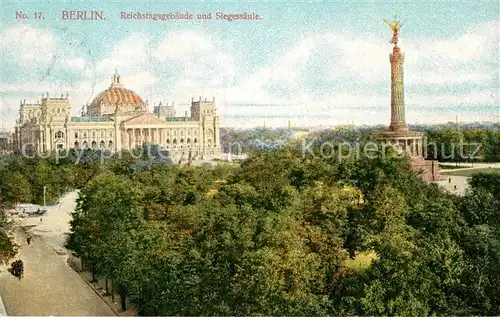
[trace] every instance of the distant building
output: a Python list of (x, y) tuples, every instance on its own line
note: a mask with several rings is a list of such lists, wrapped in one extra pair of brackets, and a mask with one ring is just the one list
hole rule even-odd
[(168, 150), (175, 159), (200, 158), (204, 156), (208, 157), (220, 154), (219, 118), (217, 114), (215, 100), (191, 100), (190, 116), (176, 116), (174, 106), (158, 104), (151, 114), (148, 110), (148, 104), (139, 95), (123, 86), (119, 74), (115, 73), (112, 78), (110, 87), (96, 96), (79, 117), (70, 117), (70, 101), (68, 96), (52, 97), (43, 94), (41, 101), (33, 104), (22, 102), (15, 130), (15, 146), (17, 150), (32, 150), (39, 153), (65, 149), (76, 148), (108, 149), (114, 151), (131, 150), (144, 144), (157, 144)]
[(12, 150), (13, 148), (13, 134), (5, 130), (0, 130), (0, 152), (8, 152)]

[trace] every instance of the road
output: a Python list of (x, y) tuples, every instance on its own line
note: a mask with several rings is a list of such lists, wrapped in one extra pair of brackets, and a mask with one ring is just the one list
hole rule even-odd
[(7, 313), (11, 316), (17, 315), (28, 316), (38, 315), (51, 316), (76, 316), (115, 316), (113, 312), (79, 275), (68, 266), (61, 257), (57, 255), (45, 241), (39, 237), (34, 237), (30, 245), (27, 245), (24, 233), (18, 229), (16, 237), (17, 243), (20, 247), (19, 252), (15, 259), (22, 259), (25, 267), (25, 276), (19, 280), (6, 271), (0, 273), (0, 291)]
[[(456, 167), (460, 167), (452, 170), (478, 169), (483, 168), (500, 168), (500, 163), (463, 163), (463, 162), (458, 164), (453, 162), (441, 162), (438, 164), (443, 165)], [(444, 170), (442, 171), (448, 171), (446, 170), (442, 169)]]

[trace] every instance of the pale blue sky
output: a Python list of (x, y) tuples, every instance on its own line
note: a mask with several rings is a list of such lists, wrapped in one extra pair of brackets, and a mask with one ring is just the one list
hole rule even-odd
[[(398, 14), (405, 23), (401, 31), (401, 47), (406, 54), (405, 77), (407, 121), (415, 123), (451, 121), (458, 113), (463, 121), (494, 120), (500, 114), (499, 81), (500, 9), (497, 1), (429, 1), (395, 2), (388, 1), (334, 2), (306, 1), (280, 2), (206, 2), (116, 1), (105, 3), (86, 1), (45, 2), (28, 1), (2, 2), (0, 32), (2, 58), (0, 72), (3, 126), (11, 127), (21, 98), (36, 102), (45, 91), (55, 94), (70, 92), (74, 114), (96, 94), (107, 87), (115, 67), (121, 74), (125, 85), (152, 103), (175, 100), (181, 116), (191, 96), (216, 96), (223, 123), (234, 126), (260, 125), (264, 119), (268, 125), (284, 125), (289, 120), (299, 125), (336, 124), (354, 121), (359, 124), (387, 123), (390, 99), (389, 53), (391, 32), (380, 20)], [(189, 12), (194, 13), (223, 12), (227, 13), (256, 12), (262, 17), (260, 21), (168, 21), (120, 20), (120, 11), (162, 13)], [(61, 21), (62, 10), (103, 10), (106, 21)], [(25, 11), (31, 19), (22, 21), (15, 19), (15, 12)], [(34, 12), (43, 12), (45, 20), (34, 20)]]

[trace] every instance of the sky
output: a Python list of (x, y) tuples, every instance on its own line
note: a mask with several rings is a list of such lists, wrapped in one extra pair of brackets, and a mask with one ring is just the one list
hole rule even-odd
[[(104, 3), (88, 1), (3, 1), (0, 5), (0, 91), (2, 99), (0, 110), (1, 128), (12, 129), (18, 116), (20, 100), (35, 102), (48, 92), (51, 97), (69, 93), (73, 114), (77, 115), (99, 92), (108, 88), (115, 69), (120, 73), (122, 83), (148, 101), (151, 109), (158, 102), (175, 103), (178, 115), (184, 115), (192, 97), (215, 98), (222, 125), (231, 127), (274, 126), (317, 126), (345, 124), (390, 124), (390, 72), (389, 55), (392, 50), (391, 31), (381, 20), (398, 16), (404, 23), (400, 33), (400, 46), (405, 55), (405, 88), (406, 118), (409, 123), (443, 123), (458, 120), (464, 122), (500, 121), (500, 6), (497, 1), (351, 1), (248, 1), (240, 3), (233, 1), (108, 1)], [(121, 13), (173, 13), (212, 14), (212, 20), (120, 20)], [(62, 11), (102, 11), (106, 20), (92, 21), (62, 20)], [(214, 19), (218, 11), (226, 14), (257, 13), (261, 19), (250, 21), (231, 21)], [(16, 12), (26, 12), (28, 19), (16, 18)]]

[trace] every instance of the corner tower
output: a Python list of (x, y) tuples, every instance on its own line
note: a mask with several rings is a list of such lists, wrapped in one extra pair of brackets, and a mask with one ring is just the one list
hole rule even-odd
[(220, 143), (220, 121), (216, 109), (215, 98), (208, 102), (206, 98), (202, 101), (201, 95), (198, 101), (191, 100), (191, 120), (198, 121), (201, 130), (201, 134), (200, 138), (202, 142), (202, 157), (212, 156), (220, 154), (221, 150)]

